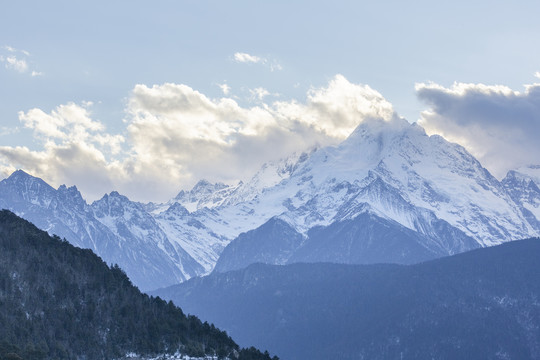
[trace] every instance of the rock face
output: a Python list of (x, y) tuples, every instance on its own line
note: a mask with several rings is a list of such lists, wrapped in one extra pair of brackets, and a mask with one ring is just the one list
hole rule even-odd
[(202, 180), (189, 191), (182, 191), (167, 203), (138, 204), (115, 192), (87, 205), (75, 187), (54, 189), (41, 180), (19, 171), (0, 183), (0, 206), (11, 210), (49, 232), (62, 236), (75, 245), (92, 249), (110, 263), (118, 263), (141, 289), (148, 290), (181, 282), (191, 277), (210, 273), (217, 266), (218, 271), (237, 269), (255, 262), (285, 264), (300, 261), (327, 261), (352, 263), (394, 262), (406, 264), (540, 234), (540, 167), (523, 168), (512, 172), (500, 183), (465, 149), (438, 136), (428, 136), (421, 127), (399, 119), (390, 121), (374, 120), (365, 121), (341, 144), (291, 156), (278, 162), (265, 164), (250, 180), (233, 185), (217, 184)]

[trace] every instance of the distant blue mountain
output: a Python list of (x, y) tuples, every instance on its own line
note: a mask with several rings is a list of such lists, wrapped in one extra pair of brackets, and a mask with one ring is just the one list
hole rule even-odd
[[(224, 329), (242, 344), (252, 344), (279, 354), (285, 360), (327, 359), (540, 359), (540, 239), (535, 238), (472, 251), (415, 265), (346, 265), (323, 263), (286, 265), (282, 266), (255, 264), (241, 270), (214, 274), (154, 292), (162, 298), (171, 299), (185, 310)], [(282, 226), (276, 222), (274, 228)]]

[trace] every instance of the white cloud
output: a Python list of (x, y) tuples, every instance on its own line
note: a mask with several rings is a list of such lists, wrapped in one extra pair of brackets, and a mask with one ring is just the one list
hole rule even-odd
[[(284, 101), (244, 108), (231, 98), (211, 99), (185, 85), (167, 84), (150, 87), (139, 85), (134, 88), (129, 107), (130, 117), (128, 132), (136, 157), (143, 168), (151, 167), (160, 174), (167, 174), (178, 183), (191, 184), (204, 177), (214, 181), (233, 181), (251, 176), (263, 162), (289, 155), (292, 151), (302, 151), (317, 145), (325, 145), (338, 142), (348, 136), (356, 126), (366, 118), (376, 117), (388, 120), (393, 116), (392, 106), (377, 92), (366, 86), (352, 84), (339, 75), (332, 79), (327, 87), (311, 89), (305, 104), (294, 101)], [(256, 93), (264, 97), (267, 91), (259, 89)]]
[(28, 51), (24, 50), (20, 50), (10, 46), (4, 46), (3, 48), (7, 50), (8, 52), (13, 53), (21, 53), (25, 55), (26, 56), (30, 56), (30, 53)]
[(231, 91), (231, 87), (225, 83), (223, 84), (218, 84), (218, 85), (222, 91), (224, 95), (229, 95), (230, 91)]
[(18, 147), (0, 146), (0, 157), (3, 161), (2, 170), (4, 174), (17, 168), (21, 168), (56, 185), (63, 183), (79, 185), (91, 199), (103, 194), (105, 188), (109, 187), (121, 178), (122, 172), (118, 170), (118, 161), (112, 157), (120, 152), (121, 145), (124, 141), (123, 136), (107, 134), (103, 125), (99, 122), (91, 119), (88, 108), (91, 104), (80, 106), (73, 103), (64, 105), (60, 105), (48, 114), (40, 109), (32, 109), (26, 112), (19, 112), (19, 118), (22, 124), (33, 131), (34, 137), (43, 147), (39, 150), (31, 150), (26, 147)]
[(19, 112), (19, 118), (25, 127), (33, 129), (35, 134), (39, 137), (45, 138), (46, 140), (55, 139), (70, 140), (82, 142), (92, 137), (92, 133), (104, 130), (104, 127), (101, 123), (91, 119), (88, 109), (92, 104), (88, 103), (83, 107), (69, 102), (68, 104), (59, 106), (49, 114), (47, 114), (41, 110), (36, 108), (29, 110), (27, 113)]
[(259, 88), (251, 89), (249, 90), (253, 99), (263, 100), (263, 98), (269, 95), (270, 95), (269, 91), (261, 87), (257, 87)]
[[(5, 68), (16, 71), (20, 73), (26, 73), (30, 71), (30, 66), (28, 60), (30, 56), (29, 51), (16, 49), (10, 46), (3, 46), (3, 49), (9, 53), (6, 55), (0, 55), (0, 62), (4, 63)], [(32, 77), (43, 75), (42, 73), (34, 70), (29, 73)]]
[(390, 121), (395, 115), (393, 107), (381, 94), (366, 85), (359, 85), (351, 83), (342, 75), (336, 75), (329, 83), (327, 88), (314, 88), (309, 91), (306, 105), (293, 102), (279, 102), (275, 104), (281, 113), (286, 114), (290, 118), (296, 118), (324, 133), (336, 138), (345, 138), (363, 120), (369, 118), (378, 118)]
[(429, 110), (422, 112), (420, 123), (430, 133), (437, 133), (452, 141), (458, 142), (464, 146), (472, 153), (493, 173), (499, 177), (504, 176), (508, 170), (524, 165), (533, 164), (539, 164), (540, 144), (537, 137), (540, 133), (540, 84), (528, 85), (522, 93), (503, 86), (489, 86), (481, 84), (470, 84), (457, 83), (448, 89), (436, 84), (417, 84), (416, 89), (419, 98), (430, 106)]
[(12, 69), (18, 72), (23, 73), (27, 71), (28, 69), (28, 65), (25, 59), (18, 59), (14, 56), (9, 56), (7, 57), (1, 57), (0, 60), (4, 62), (7, 69)]
[(540, 79), (540, 72), (536, 72), (535, 74), (535, 78), (536, 77)]
[(20, 114), (21, 123), (31, 130), (43, 147), (36, 151), (20, 147), (0, 146), (0, 163), (4, 172), (18, 168), (22, 168), (55, 184), (76, 184), (87, 197), (94, 199), (111, 190), (117, 190), (136, 200), (145, 201), (164, 201), (175, 195), (180, 189), (189, 187), (202, 178), (217, 181), (231, 182), (250, 177), (264, 162), (286, 156), (295, 151), (303, 151), (313, 147), (336, 143), (348, 136), (357, 125), (367, 118), (377, 117), (389, 120), (393, 115), (392, 106), (377, 92), (367, 86), (352, 84), (339, 74), (326, 87), (314, 88), (308, 93), (305, 103), (294, 101), (282, 101), (245, 108), (229, 97), (212, 99), (186, 85), (169, 83), (151, 86), (135, 85), (126, 109), (126, 127), (124, 136), (108, 134), (102, 123), (92, 119), (88, 105), (64, 104), (48, 113), (36, 108)]
[(241, 63), (257, 63), (264, 62), (267, 60), (260, 57), (253, 55), (251, 55), (247, 53), (238, 52), (234, 54), (234, 60)]
[(233, 55), (233, 60), (239, 63), (256, 64), (260, 64), (270, 69), (271, 72), (278, 71), (283, 69), (282, 65), (276, 60), (266, 58), (254, 55), (251, 55), (247, 53), (238, 52)]

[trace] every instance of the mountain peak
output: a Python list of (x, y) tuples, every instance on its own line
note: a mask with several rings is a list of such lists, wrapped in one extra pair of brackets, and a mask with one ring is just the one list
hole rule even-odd
[(209, 182), (209, 181), (205, 179), (202, 179), (198, 181), (194, 187), (195, 190), (195, 188), (211, 186), (213, 184)]
[(527, 179), (532, 181), (536, 183), (536, 185), (540, 186), (540, 165), (527, 165), (529, 166), (524, 166), (514, 170), (510, 170), (507, 175), (507, 178), (513, 178), (523, 180)]
[(215, 183), (212, 183), (205, 179), (201, 179), (203, 180), (198, 181), (191, 191), (192, 192), (196, 192), (209, 191), (211, 192), (223, 189), (227, 187), (228, 186), (223, 183), (219, 182)]
[(178, 202), (174, 202), (165, 212), (166, 214), (171, 215), (176, 214), (174, 215), (186, 216), (189, 214), (188, 210)]
[(65, 187), (67, 186), (63, 184), (58, 187), (57, 194), (60, 201), (66, 202), (71, 202), (76, 205), (80, 209), (84, 208), (87, 204), (76, 186)]
[(14, 171), (10, 176), (10, 177), (27, 176), (31, 176), (23, 170), (22, 169), (18, 169)]
[(346, 142), (362, 142), (369, 138), (378, 138), (381, 134), (391, 138), (397, 135), (401, 135), (405, 133), (417, 136), (426, 136), (425, 130), (420, 126), (415, 123), (410, 123), (406, 120), (401, 118), (394, 118), (388, 121), (381, 119), (367, 119), (363, 121), (353, 131), (345, 141)]
[(17, 193), (25, 199), (32, 202), (39, 202), (42, 197), (50, 198), (57, 191), (41, 179), (33, 176), (21, 170), (17, 170), (8, 177), (0, 182), (3, 186), (11, 189), (10, 191)]
[(32, 180), (40, 180), (42, 179), (33, 176), (22, 170), (23, 169), (19, 169), (15, 171), (6, 179), (10, 182), (18, 182)]

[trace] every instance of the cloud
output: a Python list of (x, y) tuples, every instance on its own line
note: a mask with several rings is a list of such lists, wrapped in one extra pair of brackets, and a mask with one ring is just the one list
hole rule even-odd
[(36, 142), (41, 145), (41, 150), (31, 150), (26, 147), (18, 147), (0, 146), (1, 171), (5, 176), (17, 168), (21, 168), (56, 185), (64, 183), (71, 184), (82, 184), (82, 188), (91, 198), (95, 198), (114, 183), (118, 183), (123, 174), (118, 171), (118, 162), (113, 156), (121, 152), (121, 146), (124, 141), (123, 136), (107, 134), (104, 125), (97, 121), (91, 119), (89, 109), (91, 103), (80, 105), (71, 103), (59, 106), (49, 113), (36, 108), (28, 111), (19, 113), (19, 119), (25, 128), (31, 129)]
[(238, 52), (234, 54), (234, 59), (236, 62), (243, 63), (258, 63), (266, 61), (267, 60), (260, 57), (248, 54), (246, 53)]
[(293, 151), (313, 146), (322, 141), (327, 141), (327, 137), (306, 124), (287, 118), (268, 105), (243, 108), (234, 100), (229, 98), (211, 99), (187, 86), (174, 84), (164, 84), (150, 88), (143, 85), (136, 85), (129, 105), (130, 119), (128, 131), (139, 165), (160, 173), (167, 173), (178, 182), (193, 182), (202, 178), (229, 182), (248, 177), (265, 161), (288, 154)]
[(422, 111), (420, 123), (428, 133), (437, 133), (449, 140), (457, 142), (464, 146), (480, 160), (482, 164), (498, 177), (503, 177), (508, 170), (530, 164), (539, 164), (540, 144), (537, 137), (540, 133), (540, 84), (527, 85), (524, 91), (520, 92), (501, 85), (490, 86), (481, 84), (470, 84), (456, 83), (450, 88), (431, 83), (432, 84), (416, 84), (416, 90), (419, 98), (430, 106), (430, 110)]
[(28, 65), (25, 59), (18, 59), (14, 56), (2, 57), (4, 56), (0, 57), (0, 61), (4, 62), (7, 69), (12, 69), (18, 72), (23, 73), (27, 71), (28, 69)]
[(351, 83), (340, 74), (329, 80), (328, 86), (310, 89), (305, 102), (287, 101), (263, 103), (265, 91), (259, 91), (262, 101), (255, 106), (242, 106), (230, 97), (212, 99), (186, 85), (168, 83), (152, 86), (136, 85), (130, 94), (126, 109), (125, 127), (123, 135), (109, 134), (102, 123), (91, 118), (91, 104), (64, 104), (47, 113), (39, 108), (19, 113), (21, 124), (31, 132), (42, 148), (34, 151), (24, 147), (0, 146), (0, 164), (5, 175), (16, 168), (22, 168), (58, 186), (62, 183), (77, 185), (88, 198), (95, 199), (108, 191), (117, 190), (138, 201), (164, 201), (203, 178), (213, 181), (234, 182), (251, 177), (264, 162), (278, 159), (294, 152), (337, 143), (349, 135), (359, 123), (368, 118), (376, 117), (391, 120), (394, 109), (380, 94), (369, 87)]
[(81, 106), (71, 103), (59, 106), (48, 114), (37, 108), (32, 109), (25, 113), (19, 111), (19, 119), (25, 127), (33, 130), (35, 137), (45, 142), (55, 142), (62, 141), (84, 143), (99, 144), (108, 146), (113, 154), (119, 152), (120, 144), (125, 140), (120, 136), (111, 136), (104, 133), (105, 128), (103, 124), (97, 121), (91, 119), (89, 109), (93, 104), (89, 102)]
[(261, 64), (265, 66), (270, 69), (273, 73), (275, 71), (279, 71), (283, 69), (282, 65), (276, 60), (273, 60), (266, 58), (241, 52), (236, 52), (233, 56), (234, 61), (239, 63), (254, 64)]
[[(30, 54), (27, 50), (19, 50), (14, 48), (10, 46), (4, 46), (3, 49), (7, 51), (7, 54), (1, 55), (0, 53), (0, 62), (4, 63), (5, 68), (11, 70), (21, 73), (28, 73), (30, 69), (28, 61)], [(33, 70), (29, 74), (33, 77), (43, 75), (43, 73)]]
[(218, 84), (218, 85), (222, 91), (224, 95), (229, 95), (230, 91), (231, 91), (231, 87), (225, 83), (223, 84)]
[[(152, 86), (136, 85), (129, 105), (130, 119), (128, 130), (134, 150), (140, 157), (144, 156), (156, 166), (161, 163), (163, 172), (173, 166), (177, 169), (176, 177), (182, 176), (193, 181), (206, 176), (224, 182), (248, 177), (264, 162), (288, 155), (294, 151), (302, 151), (314, 146), (335, 143), (347, 137), (358, 124), (367, 118), (382, 118), (389, 120), (393, 115), (393, 107), (379, 93), (366, 86), (352, 84), (339, 74), (331, 80), (327, 87), (312, 89), (308, 94), (306, 103), (302, 104), (295, 101), (283, 101), (246, 108), (241, 106), (231, 98), (211, 99), (185, 85), (167, 84)], [(258, 91), (261, 96), (266, 92)]]
[(251, 89), (249, 90), (253, 99), (263, 100), (263, 98), (271, 94), (270, 93), (268, 90), (267, 90), (261, 87), (257, 87), (259, 88)]
[(392, 120), (395, 114), (392, 104), (385, 99), (381, 94), (367, 85), (359, 85), (351, 83), (343, 75), (336, 75), (329, 83), (327, 87), (311, 89), (308, 93), (306, 105), (295, 102), (276, 102), (275, 105), (278, 109), (278, 113), (283, 114), (287, 117), (296, 119), (313, 127), (319, 131), (335, 138), (345, 138), (360, 123), (365, 119), (372, 118), (378, 118), (388, 121)]
[(26, 56), (30, 56), (30, 54), (29, 52), (25, 50), (21, 50), (14, 48), (10, 46), (4, 46), (3, 48), (9, 52), (12, 53), (21, 53), (25, 55)]

